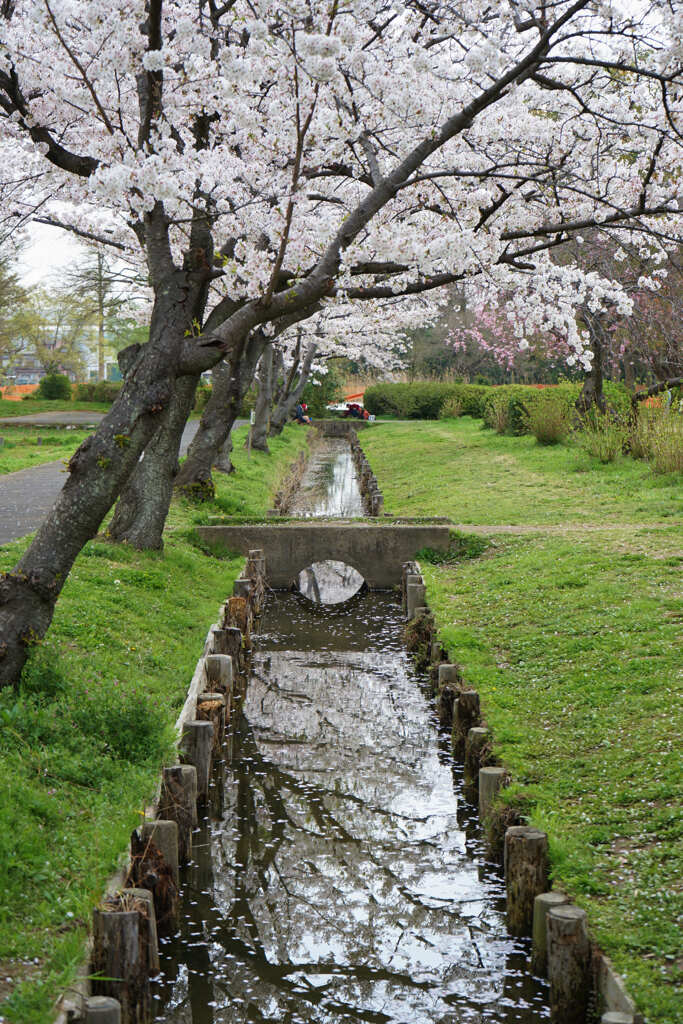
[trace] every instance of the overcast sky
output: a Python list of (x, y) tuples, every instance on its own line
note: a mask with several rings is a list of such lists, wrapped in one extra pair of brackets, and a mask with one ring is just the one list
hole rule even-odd
[(74, 236), (60, 229), (40, 224), (32, 224), (29, 229), (29, 243), (23, 254), (20, 273), (23, 284), (49, 283), (51, 279), (58, 282), (60, 271), (75, 260), (83, 251), (84, 247), (77, 242)]

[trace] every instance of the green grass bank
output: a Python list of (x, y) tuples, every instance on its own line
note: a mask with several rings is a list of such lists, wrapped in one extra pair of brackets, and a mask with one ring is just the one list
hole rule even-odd
[(0, 436), (4, 440), (0, 447), (0, 475), (13, 472), (56, 460), (68, 460), (77, 446), (91, 434), (91, 430), (64, 429), (47, 427), (43, 428), (23, 426), (0, 428)]
[(430, 603), (448, 656), (462, 664), (466, 681), (480, 692), (484, 715), (495, 736), (495, 752), (515, 780), (504, 799), (520, 805), (531, 821), (549, 833), (554, 883), (587, 910), (594, 936), (626, 980), (629, 990), (650, 1024), (670, 1024), (681, 1017), (680, 911), (682, 874), (680, 737), (683, 532), (680, 519), (683, 491), (681, 476), (654, 476), (644, 464), (625, 458), (603, 466), (576, 446), (540, 447), (529, 437), (500, 437), (467, 418), (451, 421), (384, 424), (363, 433), (363, 445), (385, 496), (385, 510), (393, 513), (445, 515), (491, 541), (479, 557), (441, 565), (423, 563)]
[(31, 416), (39, 413), (86, 412), (96, 412), (104, 414), (110, 410), (111, 403), (49, 400), (45, 399), (33, 399), (22, 401), (14, 401), (0, 398), (0, 419), (22, 416)]
[[(45, 1024), (51, 1019), (54, 1000), (70, 983), (83, 960), (84, 942), (93, 906), (128, 845), (129, 834), (155, 789), (161, 765), (172, 761), (173, 725), (182, 704), (206, 635), (243, 564), (243, 558), (217, 558), (206, 553), (196, 539), (195, 527), (217, 513), (263, 515), (288, 466), (306, 442), (306, 431), (288, 426), (282, 436), (270, 442), (272, 455), (243, 451), (244, 429), (237, 432), (234, 459), (237, 472), (229, 477), (216, 474), (216, 501), (198, 507), (181, 500), (173, 504), (166, 529), (164, 553), (141, 553), (98, 537), (86, 546), (67, 581), (50, 631), (27, 665), (19, 693), (0, 693), (0, 979), (0, 1017), (17, 1024)], [(24, 540), (0, 547), (0, 569), (10, 569), (28, 542)]]

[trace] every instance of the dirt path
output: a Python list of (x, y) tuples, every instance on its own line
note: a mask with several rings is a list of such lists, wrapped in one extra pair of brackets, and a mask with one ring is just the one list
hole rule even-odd
[(672, 519), (667, 521), (644, 523), (586, 523), (582, 522), (558, 524), (493, 524), (489, 525), (471, 524), (456, 524), (453, 528), (461, 532), (485, 536), (496, 534), (525, 535), (541, 533), (560, 536), (578, 533), (597, 532), (609, 532), (614, 533), (635, 530), (668, 530), (683, 526), (682, 521)]

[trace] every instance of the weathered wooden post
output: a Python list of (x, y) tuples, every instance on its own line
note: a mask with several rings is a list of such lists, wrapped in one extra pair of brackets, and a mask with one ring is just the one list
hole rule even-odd
[(178, 828), (178, 851), (180, 864), (185, 864), (190, 861), (192, 853), (192, 831), (197, 825), (197, 773), (195, 767), (190, 765), (177, 765), (163, 768), (161, 791), (159, 803), (159, 817), (176, 821)]
[(455, 664), (439, 664), (438, 671), (437, 706), (440, 724), (444, 726), (452, 726), (454, 705), (462, 685), (462, 678), (459, 666)]
[(150, 926), (146, 902), (124, 891), (116, 896), (106, 898), (101, 906), (93, 911), (93, 933), (91, 963), (91, 986), (93, 995), (113, 997), (121, 1004), (121, 1024), (146, 1024), (151, 1014), (150, 963)]
[(233, 584), (233, 596), (247, 599), (250, 597), (254, 584), (252, 578), (237, 578)]
[(488, 728), (481, 726), (474, 726), (468, 731), (465, 744), (464, 773), (466, 783), (476, 788), (478, 784), (479, 772), (490, 738), (490, 732)]
[(205, 659), (205, 672), (209, 690), (225, 693), (231, 692), (233, 683), (233, 660), (229, 655), (221, 654), (208, 654)]
[(505, 771), (502, 767), (496, 766), (488, 766), (480, 769), (479, 774), (479, 816), (482, 823), (486, 820), (491, 811), (493, 803), (498, 792), (505, 784)]
[(213, 726), (213, 750), (216, 754), (220, 752), (225, 736), (226, 714), (226, 695), (216, 692), (204, 692), (197, 697), (197, 716), (199, 720), (212, 722)]
[(567, 904), (569, 900), (567, 895), (558, 891), (552, 891), (538, 894), (534, 901), (532, 932), (532, 943), (531, 966), (534, 973), (539, 976), (547, 977), (547, 915), (550, 909)]
[(506, 829), (504, 847), (504, 868), (507, 898), (507, 928), (512, 935), (530, 935), (532, 930), (534, 902), (536, 896), (548, 890), (548, 843), (546, 833), (530, 826), (520, 825)]
[(475, 690), (464, 690), (459, 692), (453, 707), (453, 719), (452, 742), (453, 754), (460, 761), (464, 761), (466, 738), (470, 728), (480, 725), (481, 719), (479, 693)]
[(121, 1020), (121, 1006), (118, 1000), (111, 997), (101, 996), (92, 996), (85, 1000), (84, 1015), (84, 1024), (120, 1024)]
[(179, 893), (178, 827), (176, 821), (166, 820), (158, 820), (153, 822), (145, 822), (138, 831), (134, 831), (131, 837), (132, 877), (135, 882), (148, 888), (153, 892), (156, 924), (159, 934), (175, 934), (178, 928)]
[(179, 746), (180, 757), (183, 764), (193, 765), (197, 772), (197, 797), (200, 802), (204, 802), (208, 799), (212, 760), (215, 740), (215, 726), (211, 716), (207, 714), (202, 716), (197, 720), (184, 723)]
[(160, 967), (156, 921), (153, 894), (150, 890), (144, 888), (132, 887), (125, 890), (126, 894), (130, 894), (145, 903), (147, 908), (147, 916), (149, 920), (148, 950), (150, 973), (152, 977), (159, 973)]
[(550, 1012), (552, 1024), (585, 1024), (591, 987), (590, 970), (591, 953), (586, 921), (586, 912), (578, 907), (570, 904), (549, 909), (547, 916), (547, 942), (548, 976), (550, 984)]

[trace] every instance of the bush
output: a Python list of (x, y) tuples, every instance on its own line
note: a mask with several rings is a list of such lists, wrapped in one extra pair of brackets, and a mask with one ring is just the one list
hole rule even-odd
[(491, 389), (487, 386), (456, 383), (434, 382), (394, 383), (387, 382), (374, 385), (366, 390), (364, 398), (365, 408), (372, 414), (379, 416), (390, 416), (402, 419), (439, 419), (445, 402), (451, 399), (456, 399), (462, 404), (461, 415), (482, 416), (483, 401)]
[(38, 397), (48, 400), (70, 401), (72, 396), (71, 388), (71, 384), (67, 376), (62, 374), (53, 373), (46, 375), (40, 380), (37, 393)]
[(103, 381), (91, 382), (83, 382), (76, 385), (75, 392), (76, 401), (87, 402), (96, 402), (104, 404), (112, 404), (120, 392), (123, 382)]
[(510, 414), (508, 396), (504, 394), (497, 393), (489, 397), (486, 402), (484, 410), (484, 421), (487, 426), (493, 429), (500, 434), (506, 434), (510, 425)]
[(570, 406), (558, 396), (541, 392), (536, 400), (532, 403), (527, 416), (527, 431), (534, 435), (539, 444), (551, 445), (560, 443), (565, 440), (571, 428), (572, 415)]
[(212, 392), (212, 387), (207, 381), (200, 379), (195, 395), (195, 399), (193, 408), (195, 412), (203, 412), (210, 397)]
[(461, 417), (463, 410), (462, 402), (457, 396), (453, 395), (444, 400), (439, 411), (439, 419), (454, 418)]
[(580, 443), (585, 450), (604, 464), (614, 461), (622, 451), (626, 440), (626, 428), (609, 413), (601, 414), (593, 410), (583, 420), (580, 435)]
[(647, 447), (647, 456), (655, 473), (683, 473), (683, 417), (675, 411), (663, 410), (649, 419), (650, 425)]

